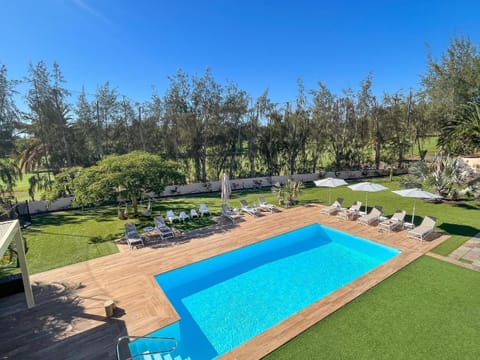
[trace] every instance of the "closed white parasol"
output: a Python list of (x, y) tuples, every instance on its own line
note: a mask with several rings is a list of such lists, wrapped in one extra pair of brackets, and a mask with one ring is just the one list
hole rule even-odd
[(222, 203), (228, 205), (228, 201), (231, 193), (231, 187), (228, 175), (226, 174), (223, 175), (221, 186), (221, 195)]

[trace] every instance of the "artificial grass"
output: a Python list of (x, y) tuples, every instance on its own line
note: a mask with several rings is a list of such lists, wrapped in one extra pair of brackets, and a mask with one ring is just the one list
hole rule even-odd
[(480, 343), (477, 338), (480, 333), (480, 308), (477, 303), (480, 296), (480, 286), (472, 286), (480, 283), (480, 273), (465, 269), (439, 260), (424, 256), (312, 327), (268, 356), (267, 359), (382, 359), (480, 359)]
[(35, 273), (111, 254), (118, 252), (116, 245), (111, 241), (121, 235), (123, 226), (116, 217), (116, 210), (109, 208), (104, 208), (86, 211), (73, 211), (56, 213), (33, 217), (32, 225), (22, 232), (27, 242), (28, 249), (27, 258), (30, 273)]
[[(35, 273), (114, 253), (118, 250), (112, 240), (123, 236), (125, 221), (117, 219), (117, 206), (104, 206), (92, 209), (53, 213), (40, 216), (34, 216), (32, 226), (22, 232), (28, 241), (29, 250), (27, 256), (30, 272)], [(416, 214), (415, 221), (417, 226), (425, 215), (437, 217), (437, 231), (451, 234), (450, 238), (432, 251), (445, 256), (479, 232), (478, 216), (480, 208), (480, 200), (465, 199), (460, 203), (430, 203), (420, 200), (416, 200)], [(165, 215), (167, 210), (172, 209), (177, 213), (182, 210), (188, 211), (192, 208), (198, 209), (200, 203), (205, 203), (215, 215), (219, 215), (221, 202), (219, 192), (189, 196), (163, 198), (152, 202), (152, 215)], [(369, 209), (375, 205), (382, 205), (386, 215), (392, 215), (396, 209), (404, 209), (411, 215), (414, 199), (401, 197), (387, 190), (368, 194)], [(261, 190), (245, 190), (233, 192), (229, 203), (231, 207), (240, 207), (240, 199), (245, 199), (251, 204), (258, 203), (258, 195), (264, 196), (268, 202), (276, 204), (277, 200), (268, 187)], [(310, 183), (299, 196), (299, 204), (316, 203), (326, 204), (328, 200), (328, 188), (315, 188)], [(344, 203), (347, 207), (357, 199), (365, 203), (365, 193), (353, 191), (344, 186), (331, 189), (332, 202), (336, 197), (345, 198)], [(182, 232), (213, 224), (211, 217), (177, 223), (173, 225)], [(386, 186), (391, 190), (399, 189), (399, 178), (395, 177), (391, 183), (388, 178), (379, 178), (370, 180)], [(139, 230), (147, 226), (153, 226), (153, 218), (140, 217), (127, 220), (135, 222)], [(14, 268), (0, 268), (0, 275), (20, 271)], [(144, 201), (139, 208), (140, 213), (147, 206)]]
[[(478, 221), (480, 206), (480, 199), (471, 199), (465, 198), (460, 201), (451, 203), (445, 202), (435, 203), (424, 201), (420, 199), (416, 199), (415, 224), (419, 225), (425, 216), (432, 216), (437, 218), (436, 231), (442, 233), (450, 235), (450, 238), (431, 251), (437, 254), (446, 256), (478, 233), (480, 232), (480, 224)], [(396, 190), (400, 189), (399, 183), (400, 177), (394, 177), (392, 182), (387, 178), (379, 178), (367, 180), (381, 184), (389, 188), (390, 190), (368, 193), (368, 205), (369, 209), (376, 205), (383, 206), (383, 211), (385, 215), (389, 216), (393, 214), (395, 210), (400, 209), (407, 211), (406, 221), (410, 221), (414, 203), (414, 199), (402, 197), (391, 192), (391, 190)], [(332, 201), (338, 197), (344, 198), (344, 205), (348, 207), (357, 199), (363, 202), (362, 210), (365, 203), (366, 196), (365, 192), (353, 191), (343, 186), (331, 189), (331, 195)], [(324, 204), (328, 203), (328, 188), (311, 188), (303, 191), (299, 198), (301, 203), (320, 202)], [(353, 180), (348, 183), (353, 184)]]
[[(104, 206), (86, 210), (76, 210), (52, 213), (32, 217), (32, 225), (21, 232), (27, 241), (27, 259), (29, 270), (32, 274), (119, 252), (113, 241), (123, 236), (124, 232), (124, 224), (128, 221), (134, 222), (140, 232), (146, 226), (154, 226), (153, 217), (133, 217), (127, 220), (118, 220), (117, 206)], [(192, 208), (198, 208), (201, 201), (209, 204), (213, 202), (213, 195), (198, 197), (183, 197), (162, 199), (152, 203), (153, 215), (165, 214), (167, 209), (174, 209), (177, 213), (181, 210), (187, 211)], [(213, 224), (211, 217), (204, 217), (173, 224), (179, 231), (187, 231)], [(19, 272), (19, 269), (11, 266), (0, 268), (0, 276)], [(139, 213), (145, 208), (146, 204), (139, 207)]]

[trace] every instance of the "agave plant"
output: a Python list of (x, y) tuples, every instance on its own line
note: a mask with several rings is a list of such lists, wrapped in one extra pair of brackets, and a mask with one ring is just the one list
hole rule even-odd
[(467, 183), (467, 187), (463, 190), (461, 192), (462, 195), (467, 195), (465, 196), (473, 197), (476, 199), (480, 198), (480, 177), (477, 177)]
[(422, 187), (423, 184), (430, 186), (440, 195), (447, 198), (456, 198), (460, 186), (465, 186), (472, 174), (471, 168), (466, 165), (460, 157), (451, 157), (447, 155), (436, 154), (432, 162), (420, 161), (409, 169), (409, 175), (402, 179), (401, 184), (404, 187)]
[(297, 198), (304, 186), (303, 182), (299, 181), (296, 181), (289, 179), (286, 184), (282, 185), (278, 182), (272, 187), (272, 191), (277, 197), (280, 205), (290, 206), (297, 202)]

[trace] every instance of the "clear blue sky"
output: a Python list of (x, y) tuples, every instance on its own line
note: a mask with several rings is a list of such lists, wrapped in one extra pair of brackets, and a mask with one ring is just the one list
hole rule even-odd
[(66, 88), (77, 91), (84, 86), (88, 93), (94, 93), (98, 85), (108, 81), (122, 93), (135, 101), (149, 100), (154, 85), (162, 96), (168, 84), (167, 76), (174, 74), (179, 67), (189, 74), (203, 74), (206, 67), (210, 67), (216, 80), (224, 84), (230, 79), (255, 98), (269, 87), (272, 99), (277, 102), (294, 100), (297, 92), (296, 80), (301, 75), (307, 89), (315, 88), (318, 81), (323, 81), (335, 94), (348, 87), (358, 89), (360, 81), (372, 72), (374, 94), (419, 88), (420, 75), (426, 71), (427, 43), (435, 57), (444, 52), (453, 36), (468, 36), (474, 44), (480, 44), (480, 1), (448, 0), (397, 0), (277, 1), (247, 0), (0, 0), (0, 63), (7, 65), (9, 79), (19, 79), (27, 74), (28, 65), (43, 60), (50, 66), (57, 60), (67, 81)]

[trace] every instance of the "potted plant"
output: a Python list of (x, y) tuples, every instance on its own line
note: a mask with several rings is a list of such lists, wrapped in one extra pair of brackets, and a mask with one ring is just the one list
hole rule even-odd
[(278, 182), (272, 187), (272, 191), (277, 197), (280, 205), (283, 205), (287, 207), (291, 206), (297, 203), (297, 198), (304, 186), (303, 182), (299, 181), (296, 181), (289, 179), (286, 184), (282, 185)]

